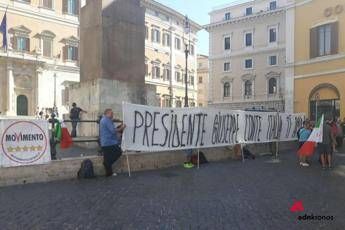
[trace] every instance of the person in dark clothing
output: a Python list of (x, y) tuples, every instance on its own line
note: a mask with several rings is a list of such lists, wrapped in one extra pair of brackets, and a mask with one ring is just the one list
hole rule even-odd
[(113, 121), (113, 113), (112, 109), (106, 109), (103, 116), (100, 121), (100, 142), (103, 154), (103, 164), (105, 168), (106, 174), (107, 177), (112, 176), (116, 176), (116, 173), (113, 173), (112, 166), (120, 157), (122, 155), (122, 151), (120, 147), (121, 143), (119, 137), (121, 136), (118, 134), (122, 133), (126, 126), (123, 124), (115, 128)]
[(322, 143), (319, 143), (317, 147), (319, 154), (320, 152), (321, 159), (322, 169), (326, 169), (327, 164), (328, 164), (328, 168), (331, 168), (332, 166), (332, 137), (331, 122), (332, 121), (328, 120), (324, 123), (323, 128), (323, 132)]
[(87, 113), (86, 111), (78, 107), (76, 103), (72, 103), (72, 108), (70, 112), (70, 118), (72, 121), (72, 126), (71, 137), (76, 137), (77, 135), (77, 131), (76, 131), (78, 123), (80, 120), (80, 113)]

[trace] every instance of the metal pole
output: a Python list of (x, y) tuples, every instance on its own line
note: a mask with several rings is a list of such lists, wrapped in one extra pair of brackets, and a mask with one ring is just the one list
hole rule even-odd
[(200, 149), (198, 149), (197, 152), (198, 156), (197, 167), (199, 170), (200, 166)]
[(131, 173), (129, 159), (127, 151), (125, 154), (126, 155), (127, 163), (129, 177), (131, 177)]
[(185, 56), (186, 60), (185, 67), (185, 103), (184, 107), (188, 107), (188, 52), (189, 54), (188, 48), (186, 42), (185, 45)]

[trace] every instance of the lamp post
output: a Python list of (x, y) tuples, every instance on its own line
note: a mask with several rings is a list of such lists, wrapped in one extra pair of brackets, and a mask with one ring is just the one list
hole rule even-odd
[(318, 103), (320, 99), (320, 96), (318, 92), (315, 94), (315, 121), (317, 124), (318, 112)]
[[(184, 107), (188, 107), (188, 58), (190, 50), (190, 25), (189, 20), (187, 16), (185, 16), (184, 34), (183, 38), (184, 42), (185, 50), (185, 102)], [(188, 37), (188, 41), (186, 41), (185, 35), (189, 36)]]

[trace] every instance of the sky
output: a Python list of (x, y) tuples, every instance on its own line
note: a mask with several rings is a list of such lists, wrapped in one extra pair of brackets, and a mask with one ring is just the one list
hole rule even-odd
[[(237, 1), (235, 0), (155, 0), (169, 7), (174, 9), (184, 15), (188, 15), (190, 19), (201, 25), (205, 25), (209, 23), (209, 17), (208, 13), (212, 11), (213, 8), (219, 6)], [(209, 38), (208, 33), (204, 30), (198, 33), (198, 54), (203, 54), (208, 55), (209, 51)]]

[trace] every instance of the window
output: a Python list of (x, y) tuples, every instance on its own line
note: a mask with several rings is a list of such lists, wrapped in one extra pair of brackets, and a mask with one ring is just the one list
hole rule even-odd
[(252, 7), (248, 7), (247, 9), (246, 7), (246, 16), (251, 15), (252, 15), (253, 11), (252, 13)]
[(30, 51), (30, 39), (25, 37), (15, 37), (14, 40), (15, 41), (14, 44), (14, 48), (18, 51), (22, 51), (22, 52), (26, 51)]
[(252, 96), (252, 81), (250, 80), (246, 80), (245, 83), (245, 96)]
[(45, 8), (52, 9), (53, 7), (53, 0), (42, 0), (42, 6)]
[(157, 29), (152, 29), (151, 32), (151, 38), (152, 42), (160, 43), (160, 31)]
[(158, 79), (160, 78), (160, 67), (158, 66), (153, 66), (152, 69), (152, 78), (155, 79), (153, 78)]
[(46, 57), (52, 57), (52, 56), (53, 40), (50, 38), (43, 38), (43, 56)]
[(276, 94), (277, 92), (277, 82), (276, 78), (270, 78), (269, 81), (269, 94)]
[(193, 102), (190, 102), (190, 106), (193, 107), (195, 107), (195, 102), (191, 101)]
[(145, 76), (148, 76), (148, 64), (145, 64)]
[(225, 62), (224, 65), (224, 70), (225, 72), (230, 71), (230, 62)]
[(199, 103), (199, 107), (203, 107), (203, 104), (201, 103)]
[(310, 34), (310, 57), (313, 58), (328, 55), (337, 54), (338, 52), (338, 44), (339, 38), (338, 27), (339, 23), (335, 21), (335, 23), (328, 24), (317, 27), (311, 29)]
[(176, 71), (175, 74), (175, 79), (177, 82), (181, 82), (182, 81), (181, 77), (181, 73), (178, 71)]
[(250, 69), (253, 68), (253, 60), (251, 59), (246, 59), (245, 62), (245, 67), (246, 69)]
[(149, 30), (147, 26), (145, 26), (145, 39), (148, 40), (149, 36)]
[(181, 48), (181, 40), (179, 38), (175, 38), (175, 49), (180, 50)]
[(195, 53), (194, 49), (194, 45), (191, 44), (190, 47), (190, 54), (193, 55), (194, 55), (194, 51)]
[(199, 77), (198, 83), (201, 84), (203, 83), (203, 78), (201, 77)]
[(73, 15), (77, 15), (79, 11), (79, 0), (63, 0), (63, 12), (67, 14)]
[(190, 85), (193, 86), (194, 86), (194, 76), (190, 76)]
[(230, 97), (230, 83), (226, 82), (225, 84), (224, 82), (223, 89), (223, 96), (226, 97)]
[(170, 35), (166, 33), (164, 33), (163, 36), (163, 45), (166, 46), (170, 46), (171, 44), (171, 42)]
[(164, 79), (165, 81), (169, 81), (170, 79), (171, 73), (170, 69), (165, 69), (164, 72)]
[(176, 100), (176, 107), (181, 108), (182, 106), (182, 101), (180, 100)]
[(78, 47), (76, 46), (66, 45), (63, 49), (64, 60), (75, 61), (79, 60), (78, 59)]
[(277, 65), (277, 56), (273, 55), (274, 56), (269, 56), (269, 65), (272, 66), (273, 66)]
[(272, 1), (271, 3), (270, 1), (270, 5), (269, 9), (271, 10), (275, 10), (277, 7), (277, 2), (276, 1)]
[(230, 20), (231, 19), (231, 15), (229, 11), (228, 13), (225, 14), (225, 20)]
[(252, 45), (252, 33), (246, 33), (245, 36), (245, 46), (247, 47), (251, 47)]
[(225, 37), (224, 40), (224, 49), (226, 50), (230, 50), (231, 46), (230, 48), (230, 37)]
[(270, 28), (269, 31), (269, 42), (272, 43), (277, 42), (277, 29), (275, 28)]

